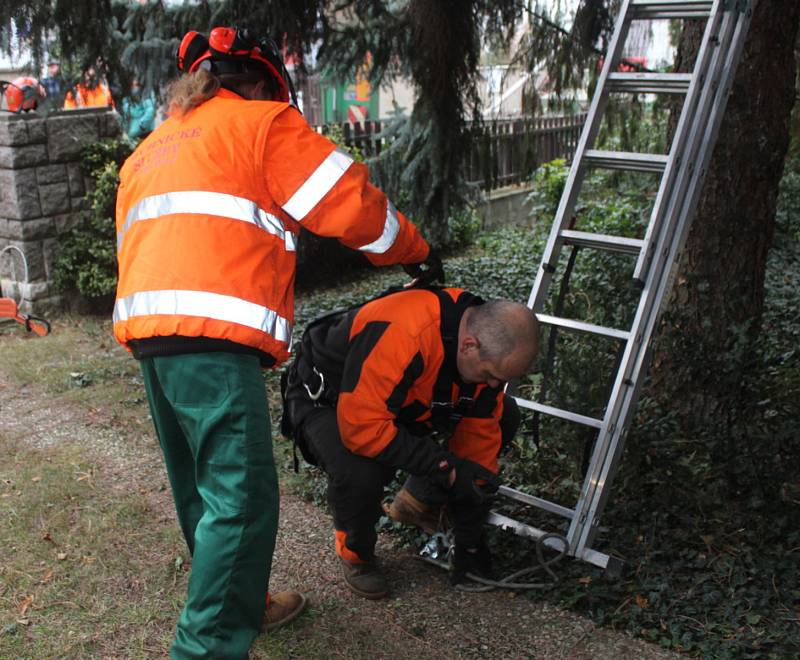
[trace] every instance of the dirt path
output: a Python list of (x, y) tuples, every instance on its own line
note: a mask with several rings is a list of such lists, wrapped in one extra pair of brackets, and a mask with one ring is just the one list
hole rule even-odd
[[(323, 510), (290, 494), (282, 495), (281, 521), (272, 579), (272, 588), (297, 587), (310, 595), (311, 609), (296, 624), (275, 634), (286, 657), (307, 657), (309, 647), (316, 649), (314, 657), (387, 658), (671, 658), (679, 656), (622, 633), (596, 628), (588, 619), (507, 591), (472, 595), (452, 589), (439, 569), (419, 562), (407, 551), (393, 549), (382, 538), (378, 548), (393, 590), (390, 598), (377, 602), (366, 601), (344, 589), (332, 545), (330, 518)], [(49, 396), (35, 386), (13, 387), (0, 369), (0, 435), (39, 448), (69, 440), (81, 442), (121, 489), (137, 488), (154, 501), (164, 525), (175, 524), (170, 515), (172, 504), (153, 436), (138, 437), (112, 423), (107, 410), (85, 410), (65, 396)], [(252, 657), (266, 657), (256, 649)]]

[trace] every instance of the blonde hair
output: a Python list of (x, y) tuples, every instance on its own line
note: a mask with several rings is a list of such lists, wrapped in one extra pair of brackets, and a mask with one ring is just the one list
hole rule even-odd
[(173, 81), (169, 86), (167, 92), (168, 115), (181, 117), (216, 95), (221, 86), (220, 79), (204, 69), (200, 69), (193, 73), (186, 74)]
[(271, 90), (276, 93), (276, 83), (261, 72), (254, 71), (217, 76), (205, 69), (199, 69), (193, 73), (186, 74), (177, 79), (170, 84), (167, 91), (168, 114), (172, 116), (181, 117), (216, 95), (223, 85), (248, 99), (251, 86), (262, 80), (267, 80)]

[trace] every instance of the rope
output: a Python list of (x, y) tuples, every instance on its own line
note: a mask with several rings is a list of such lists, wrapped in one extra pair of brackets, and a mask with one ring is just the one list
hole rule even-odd
[[(467, 572), (466, 577), (473, 581), (474, 585), (460, 583), (454, 586), (461, 591), (478, 593), (491, 591), (498, 588), (517, 590), (525, 590), (546, 588), (559, 581), (558, 575), (550, 567), (566, 556), (568, 545), (566, 538), (559, 534), (553, 533), (546, 533), (536, 540), (536, 552), (538, 564), (512, 573), (498, 580), (492, 580)], [(561, 542), (562, 547), (558, 554), (549, 559), (545, 559), (543, 554), (546, 540), (555, 539)], [(544, 582), (517, 582), (518, 578), (544, 570), (552, 580)], [(418, 559), (447, 570), (451, 568), (450, 562), (435, 559), (429, 556), (417, 556)]]

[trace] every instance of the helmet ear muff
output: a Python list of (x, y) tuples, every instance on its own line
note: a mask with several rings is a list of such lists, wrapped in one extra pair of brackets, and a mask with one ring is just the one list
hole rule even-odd
[(195, 71), (198, 67), (201, 61), (211, 56), (209, 49), (209, 42), (203, 35), (195, 31), (189, 31), (183, 38), (176, 53), (177, 67), (180, 71), (190, 73)]

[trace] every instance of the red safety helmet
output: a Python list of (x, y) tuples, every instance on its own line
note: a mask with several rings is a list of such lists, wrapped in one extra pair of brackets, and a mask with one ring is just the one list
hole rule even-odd
[(257, 39), (248, 30), (229, 27), (214, 27), (207, 38), (196, 31), (190, 31), (183, 38), (176, 53), (177, 67), (181, 72), (192, 73), (202, 68), (217, 74), (226, 74), (242, 73), (255, 70), (265, 72), (275, 80), (278, 86), (279, 100), (297, 105), (295, 94), (291, 79), (281, 57), (277, 46), (272, 39)]
[(36, 78), (28, 76), (22, 76), (16, 78), (9, 83), (6, 83), (3, 92), (5, 97), (8, 110), (15, 112), (28, 111), (36, 109), (39, 100), (46, 98), (46, 93), (43, 87)]

